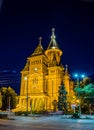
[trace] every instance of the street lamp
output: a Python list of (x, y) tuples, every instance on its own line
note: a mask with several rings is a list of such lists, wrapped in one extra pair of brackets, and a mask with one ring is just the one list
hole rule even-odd
[(9, 111), (8, 115), (9, 114), (10, 115), (10, 102), (11, 98), (10, 96), (8, 100), (9, 106), (8, 110), (9, 108), (8, 112)]
[(80, 78), (84, 78), (86, 76), (83, 74), (76, 74), (74, 75), (76, 79), (77, 77), (77, 83), (78, 91), (78, 95), (79, 103), (78, 101), (79, 105), (79, 114), (81, 114), (81, 108), (80, 95), (79, 89), (80, 87)]
[(24, 80), (27, 81), (26, 86), (26, 114), (28, 117), (28, 78), (26, 77), (24, 77)]

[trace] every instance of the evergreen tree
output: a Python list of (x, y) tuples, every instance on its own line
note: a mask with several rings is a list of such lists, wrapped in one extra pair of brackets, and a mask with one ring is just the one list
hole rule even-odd
[(67, 90), (66, 92), (65, 88), (63, 84), (59, 87), (59, 91), (58, 102), (58, 110), (66, 112), (67, 110)]

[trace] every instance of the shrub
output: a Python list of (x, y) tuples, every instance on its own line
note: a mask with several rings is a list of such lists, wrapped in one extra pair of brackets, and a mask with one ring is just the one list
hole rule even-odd
[(21, 116), (19, 115), (23, 115), (28, 116), (26, 115), (30, 114), (30, 112), (22, 111), (18, 111), (14, 113), (16, 114), (14, 115)]
[(79, 114), (77, 113), (73, 113), (72, 118), (80, 118)]
[(15, 116), (16, 114), (18, 116), (23, 114), (23, 112), (22, 111), (19, 111), (15, 112)]
[(0, 118), (3, 119), (4, 119), (8, 118), (8, 114), (0, 114)]

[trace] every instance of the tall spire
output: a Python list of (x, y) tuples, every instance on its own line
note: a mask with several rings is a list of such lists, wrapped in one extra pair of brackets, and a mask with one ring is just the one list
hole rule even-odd
[(52, 28), (52, 31), (51, 40), (47, 49), (59, 49), (58, 45), (55, 38), (56, 38), (55, 34), (54, 31), (55, 33), (55, 28)]
[(62, 55), (62, 51), (59, 49), (56, 39), (55, 32), (55, 28), (52, 28), (52, 33), (50, 42), (46, 51), (45, 52), (46, 56), (47, 56), (51, 63), (51, 65), (54, 60), (54, 63), (57, 62), (55, 63), (59, 65), (61, 56)]

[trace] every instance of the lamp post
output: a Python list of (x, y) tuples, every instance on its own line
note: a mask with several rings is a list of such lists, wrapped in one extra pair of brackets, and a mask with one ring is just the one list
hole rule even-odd
[(27, 81), (26, 86), (26, 114), (28, 117), (28, 78), (26, 77), (25, 76), (24, 80)]
[(10, 101), (8, 101), (9, 105), (9, 113), (8, 113), (10, 116), (10, 102), (11, 98), (10, 96), (8, 100)]
[(80, 78), (84, 78), (86, 76), (82, 74), (81, 75), (77, 74), (73, 75), (77, 78), (77, 82), (78, 92), (78, 97), (79, 103), (78, 101), (79, 105), (79, 114), (81, 114), (81, 107), (80, 94), (80, 89), (79, 91), (80, 87)]

